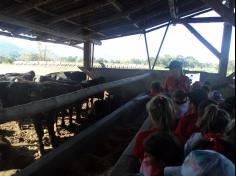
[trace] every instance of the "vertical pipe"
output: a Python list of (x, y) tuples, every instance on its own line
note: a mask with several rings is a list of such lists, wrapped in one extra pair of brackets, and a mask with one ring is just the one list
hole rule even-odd
[(94, 65), (94, 58), (95, 48), (95, 44), (93, 42), (92, 47), (92, 61), (91, 64), (93, 68)]
[(166, 37), (170, 24), (170, 21), (167, 26), (162, 40), (157, 54), (155, 61), (153, 65), (152, 69), (153, 71), (156, 65), (156, 63), (159, 57), (162, 47)]
[(149, 69), (151, 70), (152, 69), (151, 66), (151, 62), (150, 57), (148, 44), (147, 39), (146, 32), (144, 31), (145, 44), (146, 48), (147, 55), (148, 59)]
[(85, 42), (84, 45), (84, 67), (87, 68), (91, 68), (91, 59), (92, 55), (91, 57), (92, 53), (92, 44), (89, 42)]

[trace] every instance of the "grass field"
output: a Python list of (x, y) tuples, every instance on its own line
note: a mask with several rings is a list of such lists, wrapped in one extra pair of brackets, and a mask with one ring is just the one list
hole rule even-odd
[[(71, 63), (67, 64), (61, 64), (63, 65), (57, 64), (42, 65), (32, 64), (0, 64), (0, 74), (11, 73), (22, 73), (27, 72), (32, 70), (35, 71), (36, 75), (43, 75), (56, 72), (69, 71), (79, 71), (78, 64), (81, 66), (83, 64), (81, 63), (76, 64), (78, 63), (73, 64), (74, 63)], [(146, 65), (126, 64), (107, 64), (106, 67), (108, 68), (112, 68), (131, 69), (148, 69), (148, 66)], [(212, 73), (216, 73), (218, 72), (217, 69), (213, 68), (204, 69), (198, 68), (194, 68), (196, 69), (191, 69), (191, 71), (204, 71)], [(164, 70), (166, 69), (161, 66), (157, 66), (156, 65), (155, 70)], [(228, 74), (230, 74), (234, 71), (231, 70), (228, 70)], [(102, 67), (98, 64), (93, 65), (96, 67)]]

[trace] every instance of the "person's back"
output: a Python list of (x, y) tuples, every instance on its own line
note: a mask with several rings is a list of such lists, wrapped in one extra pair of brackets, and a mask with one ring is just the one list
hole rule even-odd
[(223, 154), (227, 151), (226, 150), (223, 143), (222, 142), (224, 137), (224, 133), (227, 126), (230, 121), (230, 117), (228, 113), (214, 105), (211, 105), (207, 107), (205, 112), (203, 116), (198, 119), (197, 126), (201, 129), (201, 133), (197, 134), (194, 134), (187, 142), (185, 146), (185, 153), (186, 155), (192, 151), (190, 150), (197, 150), (195, 149), (206, 150), (213, 150), (222, 154)]
[(180, 144), (178, 143), (176, 137), (171, 134), (165, 133), (161, 133), (159, 134), (158, 133), (151, 135), (144, 143), (144, 147), (145, 155), (140, 169), (140, 173), (141, 173), (145, 176), (163, 176), (164, 171), (164, 167), (169, 166), (176, 166), (180, 165), (183, 161), (184, 157), (183, 152), (183, 150)]
[(144, 140), (150, 136), (152, 134), (156, 132), (165, 132), (172, 133), (174, 129), (175, 124), (174, 124), (176, 119), (174, 105), (171, 99), (163, 95), (158, 95), (160, 96), (156, 96), (149, 101), (147, 105), (147, 109), (149, 116), (150, 120), (151, 118), (153, 128), (150, 129), (142, 132), (137, 135), (135, 145), (133, 149), (133, 155), (140, 161), (142, 161), (144, 157), (144, 148), (143, 144)]
[(198, 128), (196, 125), (196, 124), (198, 117), (198, 109), (199, 105), (203, 102), (208, 98), (206, 93), (203, 90), (199, 89), (197, 90), (195, 90), (189, 93), (188, 95), (190, 102), (190, 107), (189, 105), (190, 110), (189, 114), (188, 114), (182, 118), (180, 120), (175, 131), (175, 133), (179, 139), (182, 144), (184, 145), (185, 143), (193, 133), (200, 132), (199, 126)]

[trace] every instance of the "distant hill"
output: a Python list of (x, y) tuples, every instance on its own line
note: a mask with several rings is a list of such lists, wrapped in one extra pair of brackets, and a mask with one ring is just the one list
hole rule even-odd
[(15, 58), (16, 58), (21, 55), (21, 52), (22, 54), (25, 50), (11, 43), (1, 40), (0, 41), (0, 56), (11, 56)]

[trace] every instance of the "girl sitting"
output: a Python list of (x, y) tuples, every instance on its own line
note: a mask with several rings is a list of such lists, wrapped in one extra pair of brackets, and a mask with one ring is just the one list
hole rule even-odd
[(147, 112), (148, 110), (149, 117), (152, 123), (153, 128), (150, 129), (146, 131), (144, 131), (137, 135), (135, 145), (133, 149), (133, 155), (141, 162), (143, 161), (144, 155), (144, 141), (152, 134), (156, 132), (161, 133), (165, 132), (168, 133), (172, 133), (174, 129), (176, 118), (174, 105), (171, 99), (163, 95), (159, 95), (151, 99), (151, 100), (147, 105)]
[(225, 111), (219, 108), (215, 105), (211, 105), (207, 107), (205, 112), (203, 116), (202, 117), (198, 119), (198, 121), (196, 125), (201, 129), (202, 133), (196, 133), (192, 135), (192, 136), (187, 142), (185, 146), (185, 153), (186, 157), (192, 150), (200, 149), (198, 150), (213, 150), (220, 153), (224, 154), (225, 152), (225, 148), (222, 142), (224, 135), (226, 127), (229, 124), (230, 120), (230, 115)]

